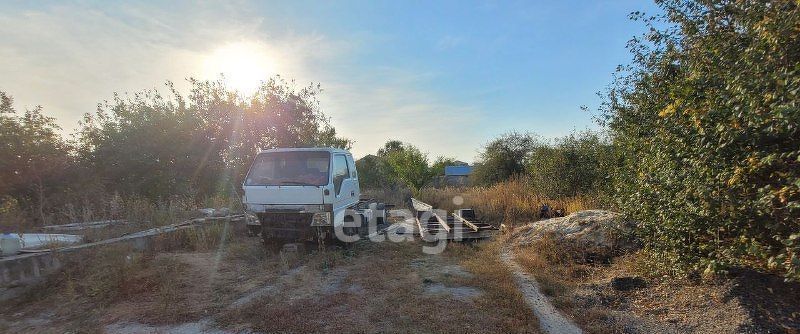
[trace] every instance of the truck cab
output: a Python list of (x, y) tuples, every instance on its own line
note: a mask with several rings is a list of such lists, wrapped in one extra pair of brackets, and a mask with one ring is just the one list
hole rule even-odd
[(243, 202), (248, 211), (259, 217), (260, 233), (266, 240), (273, 238), (279, 239), (308, 240), (332, 235), (334, 228), (344, 224), (347, 211), (359, 203), (360, 191), (357, 172), (352, 154), (345, 150), (334, 148), (281, 148), (262, 151), (256, 156), (243, 183)]

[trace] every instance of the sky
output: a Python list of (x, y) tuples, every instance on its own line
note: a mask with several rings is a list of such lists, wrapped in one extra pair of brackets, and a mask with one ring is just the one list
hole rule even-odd
[(625, 46), (628, 40), (645, 32), (644, 24), (627, 19), (632, 11), (655, 13), (659, 10), (649, 1), (607, 1), (232, 1), (172, 2), (80, 1), (74, 2), (0, 1), (0, 90), (13, 96), (18, 111), (41, 105), (47, 114), (55, 117), (66, 133), (73, 131), (84, 114), (94, 112), (98, 103), (112, 98), (114, 93), (135, 92), (150, 88), (164, 89), (168, 79), (180, 90), (188, 88), (186, 78), (215, 79), (223, 72), (231, 87), (248, 93), (263, 79), (278, 74), (301, 87), (313, 82), (322, 85), (321, 108), (340, 134), (355, 141), (352, 151), (357, 158), (374, 152), (388, 140), (397, 139), (416, 145), (431, 157), (445, 156), (473, 162), (483, 144), (508, 131), (533, 132), (548, 139), (587, 129), (597, 129), (592, 113), (602, 101), (598, 94), (610, 84), (616, 67), (632, 59)]

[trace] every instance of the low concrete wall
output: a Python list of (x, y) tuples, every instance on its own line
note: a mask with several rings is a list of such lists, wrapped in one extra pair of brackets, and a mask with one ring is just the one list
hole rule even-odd
[(12, 286), (34, 281), (39, 278), (55, 269), (60, 268), (61, 262), (52, 252), (37, 254), (26, 254), (14, 257), (0, 259), (0, 287), (5, 286)]
[(227, 223), (244, 221), (238, 216), (229, 216), (227, 217), (215, 217), (195, 219), (172, 225), (146, 230), (123, 236), (91, 243), (65, 247), (38, 253), (28, 253), (7, 257), (0, 258), (0, 301), (10, 298), (7, 290), (18, 290), (17, 288), (37, 282), (45, 276), (58, 270), (68, 257), (79, 256), (82, 251), (108, 245), (131, 245), (135, 251), (144, 251), (151, 248), (154, 237), (182, 230), (206, 226), (210, 226), (212, 222), (222, 222)]

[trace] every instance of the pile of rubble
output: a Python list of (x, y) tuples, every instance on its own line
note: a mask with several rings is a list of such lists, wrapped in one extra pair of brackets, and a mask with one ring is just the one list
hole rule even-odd
[(618, 252), (623, 252), (638, 249), (640, 246), (634, 236), (634, 231), (636, 227), (636, 223), (627, 220), (618, 213), (602, 210), (586, 210), (574, 213), (567, 216), (548, 219), (529, 223), (523, 226), (515, 228), (512, 233), (511, 238), (514, 243), (521, 246), (526, 246), (544, 238), (553, 238), (561, 244), (569, 245), (576, 249), (596, 254), (609, 255)]

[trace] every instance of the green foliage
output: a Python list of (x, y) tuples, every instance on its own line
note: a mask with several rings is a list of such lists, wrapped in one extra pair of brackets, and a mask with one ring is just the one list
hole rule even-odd
[(541, 144), (537, 137), (530, 133), (525, 133), (509, 132), (493, 140), (486, 144), (479, 156), (479, 161), (474, 168), (472, 177), (474, 184), (485, 185), (490, 185), (510, 179), (511, 177), (524, 174), (529, 155), (537, 146)]
[(453, 166), (462, 164), (464, 163), (452, 158), (442, 156), (438, 156), (430, 166), (430, 172), (429, 172), (432, 177), (440, 176), (444, 175), (446, 165), (447, 166)]
[(432, 179), (431, 171), (428, 162), (427, 154), (422, 153), (419, 149), (409, 144), (402, 144), (401, 148), (388, 152), (384, 157), (390, 176), (394, 179), (404, 184), (413, 190), (418, 190)]
[(129, 95), (115, 95), (113, 99), (99, 105), (97, 112), (85, 116), (74, 143), (64, 141), (53, 118), (44, 115), (39, 107), (17, 116), (10, 97), (0, 91), (0, 207), (20, 207), (40, 223), (46, 222), (55, 214), (72, 218), (76, 207), (84, 206), (120, 194), (125, 198), (144, 197), (153, 202), (168, 201), (179, 197), (200, 199), (222, 193), (228, 195), (236, 188), (258, 150), (276, 147), (303, 147), (326, 146), (349, 148), (352, 142), (338, 136), (319, 107), (317, 96), (320, 92), (319, 85), (295, 89), (278, 76), (264, 83), (256, 93), (245, 97), (227, 89), (223, 81), (214, 82), (190, 80), (191, 88), (189, 95), (180, 95), (169, 82), (167, 98), (154, 89)]
[(356, 161), (356, 167), (361, 188), (366, 189), (377, 189), (390, 188), (392, 185), (384, 159), (378, 156), (370, 154)]
[(115, 96), (114, 100), (101, 106), (96, 114), (86, 116), (81, 131), (81, 147), (84, 157), (91, 162), (97, 175), (109, 181), (108, 187), (126, 194), (138, 194), (154, 199), (174, 194), (211, 195), (218, 191), (230, 190), (232, 185), (239, 183), (252, 159), (259, 149), (278, 147), (303, 147), (324, 146), (349, 147), (350, 141), (338, 137), (319, 108), (316, 97), (320, 87), (310, 86), (295, 91), (279, 78), (271, 78), (252, 96), (246, 98), (226, 89), (223, 82), (214, 82), (190, 80), (192, 86), (191, 93), (185, 98), (169, 85), (171, 98), (167, 99), (154, 91), (145, 91), (126, 98)]
[(604, 118), (624, 165), (615, 176), (615, 196), (624, 211), (642, 223), (641, 235), (651, 253), (660, 254), (666, 269), (680, 273), (702, 272), (708, 275), (732, 265), (784, 272), (788, 278), (800, 279), (800, 131), (800, 110), (798, 105), (800, 88), (800, 10), (796, 1), (725, 1), (703, 2), (671, 0), (657, 2), (667, 12), (663, 17), (645, 18), (637, 12), (633, 17), (645, 21), (652, 30), (642, 39), (634, 39), (630, 44), (635, 63), (622, 69), (608, 96)]
[(422, 187), (430, 184), (435, 176), (443, 175), (445, 166), (457, 164), (456, 160), (451, 158), (439, 157), (429, 166), (427, 155), (412, 145), (396, 140), (388, 140), (384, 146), (378, 150), (377, 155), (368, 155), (356, 161), (356, 166), (359, 172), (360, 185), (365, 189), (387, 189), (397, 190), (399, 186), (404, 186), (417, 191)]
[(21, 115), (17, 115), (13, 107), (13, 100), (4, 93), (0, 93), (0, 198), (3, 202), (0, 206), (10, 206), (6, 202), (21, 206), (43, 221), (46, 217), (45, 206), (49, 192), (62, 190), (67, 166), (72, 162), (71, 147), (60, 137), (59, 129), (53, 118), (44, 115), (40, 106), (26, 111)]
[(396, 140), (388, 140), (384, 145), (384, 147), (380, 148), (377, 152), (377, 156), (380, 157), (384, 158), (390, 153), (403, 150), (403, 149), (406, 144), (405, 145), (402, 141)]
[(481, 154), (473, 174), (473, 182), (479, 185), (489, 185), (507, 181), (518, 176), (523, 177), (530, 186), (531, 190), (542, 196), (553, 198), (569, 197), (581, 195), (589, 195), (596, 198), (604, 197), (603, 191), (609, 191), (610, 176), (616, 165), (613, 147), (606, 137), (596, 132), (584, 131), (550, 141), (540, 140), (532, 133), (507, 133), (491, 141)]
[(579, 195), (592, 195), (596, 197), (602, 197), (604, 192), (609, 190), (608, 187), (610, 174), (614, 165), (614, 157), (611, 143), (596, 132), (587, 131), (556, 139), (552, 144), (539, 144), (534, 147), (527, 160), (527, 172), (530, 182), (540, 194), (552, 198), (568, 197)]

